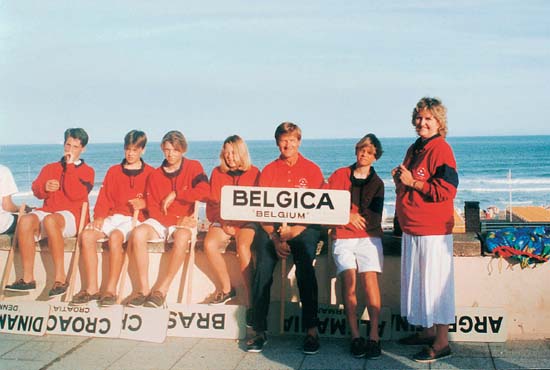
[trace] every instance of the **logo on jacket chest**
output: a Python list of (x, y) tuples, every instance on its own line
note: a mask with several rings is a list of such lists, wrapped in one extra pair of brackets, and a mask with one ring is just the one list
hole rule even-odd
[(417, 176), (421, 178), (425, 178), (427, 173), (427, 170), (423, 167), (418, 168), (416, 171), (415, 170)]

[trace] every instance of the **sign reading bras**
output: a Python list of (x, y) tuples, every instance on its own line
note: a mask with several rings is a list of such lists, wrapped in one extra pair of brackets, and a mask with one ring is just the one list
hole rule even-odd
[(349, 191), (341, 190), (307, 189), (301, 188), (281, 188), (238, 186), (223, 186), (221, 200), (221, 217), (226, 220), (234, 220), (264, 222), (283, 222), (309, 224), (340, 225), (349, 223), (350, 199)]

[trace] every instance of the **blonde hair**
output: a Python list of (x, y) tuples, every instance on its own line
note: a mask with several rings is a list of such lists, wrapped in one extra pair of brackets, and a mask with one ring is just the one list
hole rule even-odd
[(175, 148), (185, 154), (187, 151), (188, 146), (185, 137), (181, 132), (176, 130), (172, 130), (172, 131), (167, 132), (162, 139), (161, 143), (161, 147), (162, 149), (165, 142), (169, 142)]
[(447, 110), (439, 98), (423, 97), (416, 105), (412, 113), (412, 125), (416, 127), (416, 118), (418, 114), (421, 110), (428, 110), (434, 117), (438, 122), (440, 126), (438, 130), (440, 135), (445, 138), (447, 134), (448, 130), (447, 121)]
[(239, 170), (246, 171), (250, 169), (251, 165), (251, 161), (247, 146), (244, 140), (240, 136), (236, 135), (228, 136), (224, 141), (220, 154), (220, 169), (224, 174), (230, 170), (225, 160), (224, 155), (225, 145), (228, 144), (232, 146), (235, 159)]

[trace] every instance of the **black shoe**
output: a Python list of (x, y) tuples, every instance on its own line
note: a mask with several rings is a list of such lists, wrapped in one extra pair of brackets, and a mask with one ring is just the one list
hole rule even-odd
[(225, 303), (230, 300), (236, 296), (236, 292), (232, 287), (228, 293), (224, 293), (223, 291), (220, 291), (216, 293), (214, 298), (210, 303), (210, 305), (220, 305)]
[(309, 355), (317, 354), (319, 350), (320, 346), (319, 339), (318, 335), (314, 336), (309, 334), (305, 337), (303, 345), (303, 353)]
[(357, 338), (353, 338), (351, 344), (350, 350), (352, 355), (356, 358), (361, 358), (365, 356), (366, 354), (366, 349), (365, 340), (362, 336)]
[(248, 328), (252, 328), (254, 324), (254, 309), (252, 308), (248, 308), (246, 311), (246, 327)]
[(100, 298), (98, 303), (100, 307), (109, 307), (116, 304), (117, 296), (112, 293), (108, 293), (110, 292), (106, 293)]
[(136, 294), (128, 300), (127, 305), (127, 306), (132, 307), (139, 307), (143, 306), (147, 298), (142, 292), (139, 292)]
[(36, 281), (34, 280), (30, 282), (26, 282), (21, 278), (10, 285), (6, 285), (4, 288), (5, 291), (22, 292), (27, 292), (36, 289)]
[(413, 356), (414, 361), (424, 363), (429, 363), (434, 362), (440, 359), (447, 358), (451, 356), (451, 350), (449, 346), (437, 351), (431, 346), (428, 346), (418, 353)]
[(263, 332), (248, 340), (246, 344), (247, 345), (246, 350), (247, 352), (256, 353), (262, 352), (263, 348), (267, 343), (267, 337), (265, 332)]
[(66, 291), (68, 287), (68, 283), (66, 282), (62, 282), (56, 281), (53, 286), (50, 290), (48, 294), (48, 298), (53, 298), (65, 294)]
[(380, 341), (376, 341), (368, 339), (366, 343), (366, 358), (371, 359), (378, 359), (381, 355), (381, 346)]

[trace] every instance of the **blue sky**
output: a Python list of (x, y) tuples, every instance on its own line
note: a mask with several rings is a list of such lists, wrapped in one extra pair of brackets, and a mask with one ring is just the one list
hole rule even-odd
[(382, 138), (415, 136), (409, 123), (411, 110), (421, 96), (439, 96), (448, 107), (450, 135), (461, 136), (488, 135), (550, 134), (550, 1), (264, 1), (0, 1), (0, 144), (59, 143), (65, 127), (86, 127), (93, 142), (117, 142), (132, 128), (144, 129), (155, 142), (169, 129), (179, 129), (191, 140), (220, 140), (235, 132), (247, 139), (269, 139), (278, 123), (289, 120), (301, 125), (305, 138), (355, 138), (372, 131)]

